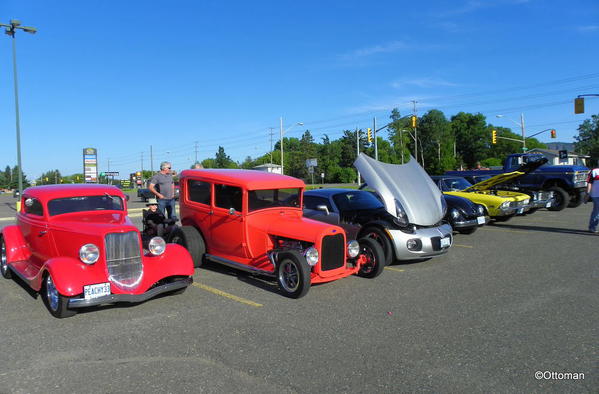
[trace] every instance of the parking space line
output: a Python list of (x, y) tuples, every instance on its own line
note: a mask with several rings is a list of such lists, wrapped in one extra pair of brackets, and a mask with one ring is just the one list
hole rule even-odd
[(262, 307), (263, 305), (231, 294), (223, 291), (200, 283), (194, 282), (192, 285), (217, 295), (222, 296), (241, 303), (255, 307)]
[(403, 272), (406, 270), (402, 269), (399, 269), (391, 267), (385, 267), (386, 270), (389, 270), (399, 272)]
[(469, 245), (453, 244), (454, 247), (472, 248), (474, 247)]

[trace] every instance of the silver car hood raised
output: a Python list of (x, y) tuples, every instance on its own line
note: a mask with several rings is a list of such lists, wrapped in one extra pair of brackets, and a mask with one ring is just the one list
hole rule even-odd
[(377, 192), (382, 199), (388, 212), (396, 216), (395, 199), (399, 201), (408, 217), (410, 223), (423, 226), (429, 226), (437, 224), (443, 217), (442, 194), (439, 189), (420, 165), (411, 157), (408, 163), (400, 165), (383, 163), (375, 160), (366, 155), (361, 153), (354, 163), (369, 187)]

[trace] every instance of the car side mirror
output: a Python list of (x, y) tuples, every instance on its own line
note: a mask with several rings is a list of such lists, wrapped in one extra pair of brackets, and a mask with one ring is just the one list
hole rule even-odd
[(125, 194), (126, 201), (129, 201), (130, 200), (130, 196), (127, 194), (126, 196)]
[(330, 213), (327, 206), (323, 204), (324, 205), (317, 205), (316, 209), (320, 211), (322, 211), (326, 213), (326, 215), (329, 215)]
[(229, 214), (232, 215), (241, 216), (241, 214), (237, 213), (238, 212), (234, 209), (236, 208), (231, 207), (229, 210)]

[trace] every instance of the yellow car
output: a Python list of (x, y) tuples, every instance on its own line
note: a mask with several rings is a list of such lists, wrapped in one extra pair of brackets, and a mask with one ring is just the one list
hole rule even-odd
[(494, 219), (499, 221), (506, 220), (517, 214), (522, 214), (526, 212), (531, 208), (529, 195), (512, 191), (492, 190), (492, 187), (522, 175), (522, 172), (515, 171), (498, 175), (473, 185), (462, 177), (444, 175), (431, 177), (444, 194), (459, 196), (466, 198), (476, 203), (484, 205), (489, 216)]

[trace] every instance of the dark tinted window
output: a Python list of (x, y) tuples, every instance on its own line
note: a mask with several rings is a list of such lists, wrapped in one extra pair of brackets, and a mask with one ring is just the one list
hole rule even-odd
[(295, 188), (291, 189), (279, 189), (257, 190), (248, 191), (248, 197), (249, 211), (253, 211), (261, 209), (277, 207), (298, 207), (299, 205), (298, 198), (300, 189)]
[(211, 191), (210, 187), (210, 183), (200, 181), (196, 180), (188, 180), (188, 194), (191, 201), (203, 204), (210, 205)]
[(218, 207), (228, 209), (233, 208), (237, 211), (242, 211), (242, 188), (232, 186), (217, 184), (214, 185), (215, 199), (215, 206)]
[(323, 205), (327, 206), (328, 210), (332, 212), (332, 207), (328, 199), (323, 197), (312, 196), (304, 195), (304, 207), (308, 209), (316, 210), (318, 205)]
[(41, 203), (38, 199), (34, 198), (27, 198), (26, 196), (25, 201), (25, 212), (29, 214), (40, 216), (43, 216), (43, 207)]
[(380, 200), (377, 199), (372, 193), (364, 191), (350, 191), (333, 195), (333, 199), (340, 211), (369, 210), (378, 209), (384, 207)]
[(49, 201), (48, 206), (49, 214), (52, 216), (67, 213), (87, 211), (116, 210), (123, 211), (123, 200), (118, 196), (107, 195), (71, 197), (56, 199)]

